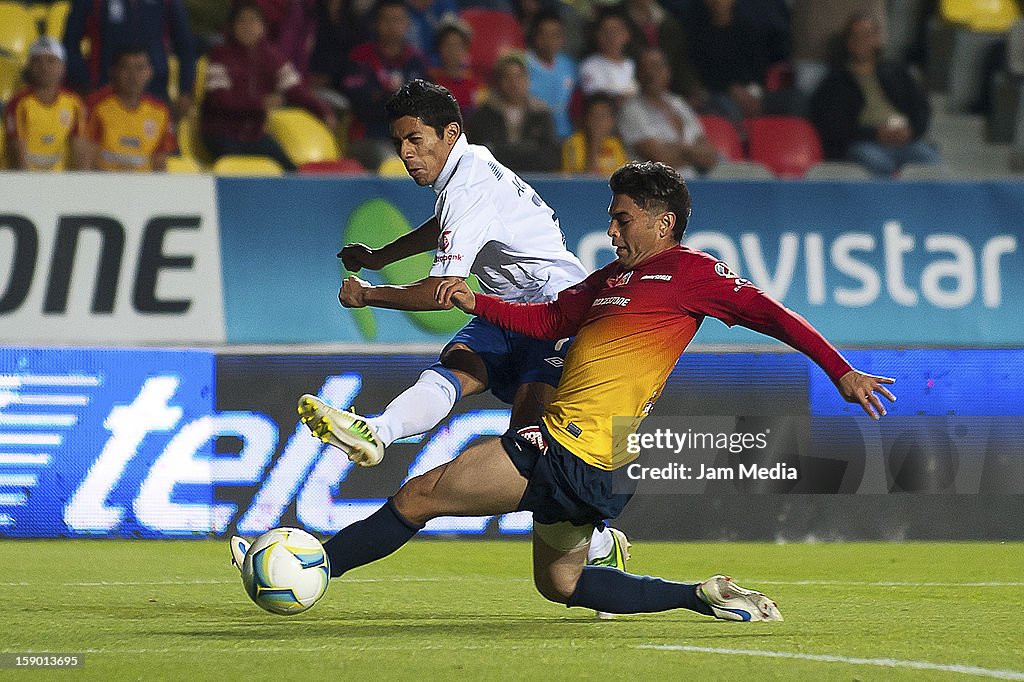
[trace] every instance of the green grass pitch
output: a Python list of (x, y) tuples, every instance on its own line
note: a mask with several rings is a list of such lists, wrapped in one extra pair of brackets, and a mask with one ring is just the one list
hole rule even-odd
[[(334, 581), (324, 599), (309, 612), (288, 618), (264, 613), (248, 600), (230, 563), (227, 541), (0, 541), (0, 652), (85, 653), (85, 669), (61, 671), (59, 679), (376, 680), (520, 679), (683, 680), (717, 679), (880, 680), (1024, 679), (1024, 545), (1017, 543), (809, 544), (805, 545), (636, 543), (631, 571), (690, 581), (727, 571), (742, 585), (759, 588), (780, 603), (784, 623), (735, 623), (718, 621), (683, 611), (618, 617), (615, 621), (596, 621), (590, 612), (547, 603), (534, 592), (529, 576), (530, 551), (528, 542), (418, 539), (393, 556)], [(59, 674), (3, 669), (0, 679), (56, 678)]]

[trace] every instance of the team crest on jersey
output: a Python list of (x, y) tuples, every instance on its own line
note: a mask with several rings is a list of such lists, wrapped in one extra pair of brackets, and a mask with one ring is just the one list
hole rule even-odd
[(607, 279), (605, 284), (609, 287), (617, 287), (624, 286), (628, 284), (633, 274), (633, 271), (628, 271)]
[(548, 445), (539, 427), (535, 426), (527, 426), (517, 431), (517, 434), (522, 438), (527, 441), (543, 455), (547, 453)]
[(720, 276), (729, 279), (733, 279), (736, 285), (733, 291), (739, 291), (740, 288), (753, 284), (748, 279), (742, 278), (732, 272), (728, 265), (720, 260), (715, 266), (715, 272)]
[(144, 122), (144, 133), (147, 138), (151, 139), (156, 137), (157, 132), (157, 128), (156, 121), (152, 119), (146, 119)]
[(439, 239), (438, 245), (438, 249), (443, 252), (448, 250), (450, 246), (449, 236), (452, 232), (450, 230), (446, 230), (441, 232)]
[(66, 109), (61, 109), (59, 113), (59, 122), (61, 127), (65, 129), (70, 128), (72, 121), (72, 112)]

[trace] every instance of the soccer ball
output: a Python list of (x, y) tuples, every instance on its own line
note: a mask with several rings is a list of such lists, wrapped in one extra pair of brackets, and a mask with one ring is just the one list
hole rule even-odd
[(303, 530), (292, 528), (276, 528), (264, 534), (254, 541), (247, 551), (241, 569), (242, 582), (249, 597), (260, 607), (270, 612), (283, 615), (294, 615), (310, 608), (325, 594), (330, 578), (328, 557), (321, 543), (314, 537)]

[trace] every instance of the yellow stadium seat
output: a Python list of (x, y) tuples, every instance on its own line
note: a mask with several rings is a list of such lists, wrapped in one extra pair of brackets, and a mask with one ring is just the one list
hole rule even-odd
[(4, 52), (19, 59), (23, 62), (26, 61), (28, 49), (38, 36), (38, 31), (36, 22), (31, 13), (24, 6), (10, 2), (0, 2), (0, 52)]
[(1000, 33), (1008, 31), (1010, 26), (1022, 16), (1020, 10), (1015, 0), (940, 0), (940, 15), (946, 22), (957, 25), (962, 25), (973, 31)]
[(60, 0), (50, 5), (46, 14), (44, 22), (45, 33), (50, 36), (62, 40), (64, 35), (67, 18), (70, 11), (71, 3), (69, 0)]
[(193, 115), (180, 120), (177, 125), (177, 139), (180, 155), (194, 159), (200, 164), (209, 165), (210, 157), (204, 146), (198, 130), (198, 122)]
[(272, 158), (254, 155), (226, 155), (219, 158), (213, 165), (213, 172), (217, 175), (242, 176), (279, 176), (284, 174), (283, 168)]
[(167, 160), (167, 173), (199, 174), (204, 172), (203, 169), (194, 158), (183, 156), (170, 156)]
[(20, 86), (23, 67), (21, 63), (17, 59), (10, 57), (0, 56), (0, 102), (7, 102)]
[(337, 160), (341, 156), (337, 143), (329, 129), (318, 119), (307, 111), (297, 108), (280, 108), (269, 113), (268, 120), (268, 131), (280, 144), (291, 161), (297, 166), (313, 162)]
[(401, 159), (397, 156), (392, 155), (385, 158), (378, 168), (377, 172), (380, 177), (409, 177), (406, 169)]

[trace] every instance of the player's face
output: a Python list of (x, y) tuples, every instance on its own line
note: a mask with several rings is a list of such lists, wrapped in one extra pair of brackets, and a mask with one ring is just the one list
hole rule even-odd
[(639, 207), (628, 195), (616, 194), (613, 198), (608, 210), (611, 219), (607, 232), (610, 237), (619, 262), (625, 267), (632, 267), (649, 257), (673, 246), (675, 242), (670, 238), (672, 225), (671, 213), (663, 213), (651, 214)]
[(58, 86), (62, 82), (65, 72), (65, 66), (63, 60), (54, 55), (46, 54), (33, 56), (29, 63), (29, 71), (32, 82), (39, 88), (50, 88)]
[(142, 95), (152, 75), (152, 69), (147, 55), (143, 53), (123, 55), (111, 69), (111, 82), (114, 89), (120, 96), (138, 97)]
[(417, 184), (421, 186), (431, 185), (437, 180), (453, 147), (461, 134), (460, 126), (456, 123), (449, 123), (442, 131), (439, 137), (435, 129), (425, 124), (418, 117), (404, 116), (394, 121), (391, 125), (392, 142), (407, 171)]

